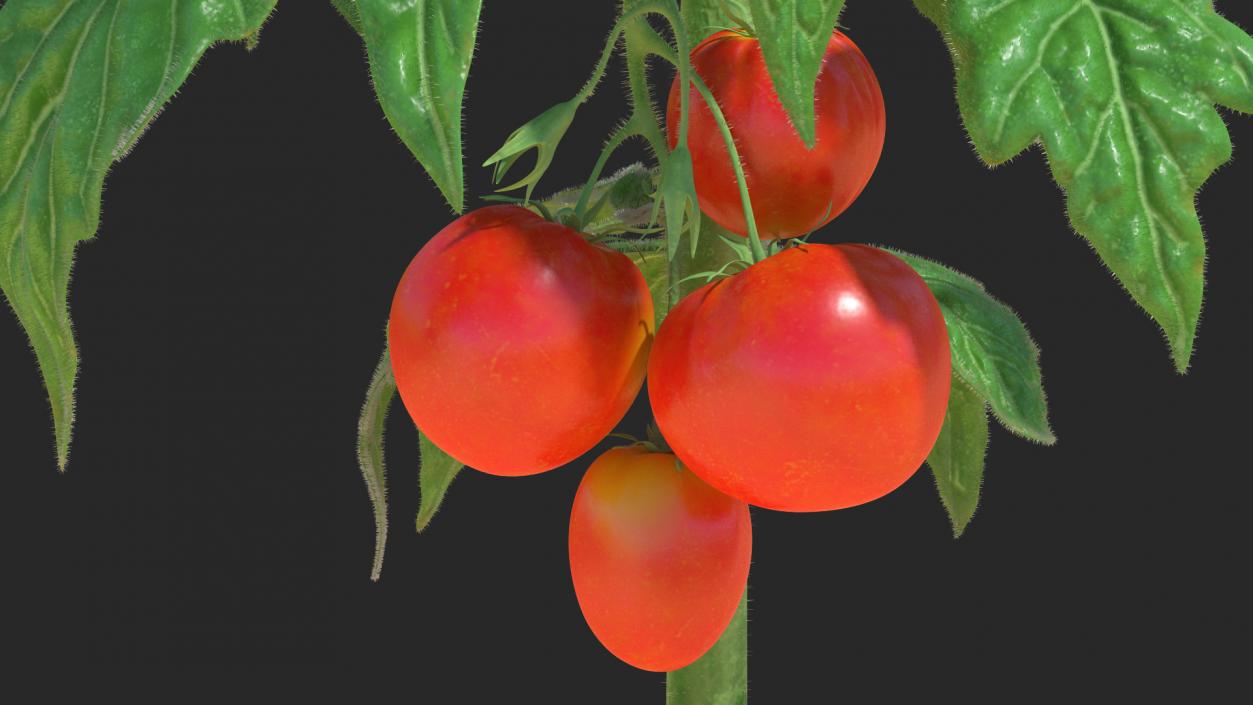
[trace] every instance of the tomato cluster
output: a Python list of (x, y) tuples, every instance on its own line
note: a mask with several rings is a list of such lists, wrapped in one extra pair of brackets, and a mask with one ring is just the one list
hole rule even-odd
[[(788, 247), (736, 274), (713, 281), (682, 299), (655, 332), (653, 303), (644, 277), (628, 257), (519, 206), (502, 204), (474, 211), (441, 230), (414, 258), (397, 289), (390, 317), (389, 340), (394, 376), (406, 409), (435, 445), (469, 466), (497, 475), (528, 475), (558, 467), (589, 451), (619, 423), (648, 375), (650, 403), (664, 442), (612, 449), (591, 464), (574, 498), (569, 535), (570, 570), (579, 604), (593, 632), (612, 653), (643, 670), (670, 671), (690, 664), (711, 647), (730, 622), (745, 590), (753, 542), (748, 504), (784, 511), (825, 511), (865, 503), (891, 492), (915, 472), (938, 437), (949, 397), (950, 353), (945, 323), (935, 298), (915, 271), (893, 254), (869, 246), (804, 244)], [(847, 37), (834, 33), (817, 84), (817, 146), (806, 151), (773, 92), (755, 39), (723, 31), (695, 48), (692, 59), (733, 127), (761, 231), (772, 239), (800, 235), (827, 222), (855, 200), (876, 165), (884, 134), (882, 95), (866, 60)], [(728, 156), (708, 109), (692, 111), (689, 139), (701, 209), (735, 233), (746, 230)], [(671, 95), (670, 125), (677, 121), (677, 86)]]

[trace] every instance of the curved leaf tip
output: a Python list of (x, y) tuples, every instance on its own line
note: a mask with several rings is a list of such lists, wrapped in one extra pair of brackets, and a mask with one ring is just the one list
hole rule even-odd
[(68, 307), (68, 285), (75, 247), (97, 231), (104, 177), (109, 167), (124, 155), (185, 79), (206, 49), (218, 41), (244, 39), (255, 34), (273, 9), (276, 0), (239, 0), (226, 7), (211, 3), (120, 2), (116, 0), (81, 0), (77, 2), (9, 2), (0, 13), (0, 102), (0, 288), (30, 339), (48, 393), (54, 424), (57, 465), (63, 472), (68, 462), (74, 417), (74, 386), (78, 369), (78, 357)]

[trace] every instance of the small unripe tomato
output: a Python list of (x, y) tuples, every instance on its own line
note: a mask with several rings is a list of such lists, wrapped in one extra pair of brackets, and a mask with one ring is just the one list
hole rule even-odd
[(414, 422), (436, 445), (467, 466), (495, 475), (528, 475), (555, 468), (588, 451), (619, 422), (642, 387), (654, 327), (653, 300), (640, 270), (623, 254), (587, 242), (576, 232), (515, 205), (477, 209), (446, 226), (421, 249), (405, 271), (394, 296), (389, 322), (390, 356), (399, 394)]
[[(692, 66), (710, 88), (730, 127), (741, 159), (759, 233), (764, 239), (801, 236), (831, 221), (850, 206), (866, 186), (878, 162), (885, 138), (885, 107), (880, 87), (867, 59), (849, 38), (837, 30), (831, 35), (815, 87), (815, 146), (811, 151), (797, 135), (769, 77), (758, 40), (732, 31), (721, 31), (705, 39), (691, 53)], [(715, 118), (695, 88), (690, 89), (688, 144), (692, 156), (694, 181), (701, 210), (726, 229), (744, 236), (747, 231), (737, 182), (730, 157)], [(677, 76), (670, 90), (667, 112), (667, 133), (671, 149), (677, 144), (680, 115), (680, 98)]]
[(787, 249), (733, 276), (707, 285), (684, 298), (665, 318), (654, 343), (649, 366), (649, 396), (658, 426), (671, 448), (688, 468), (721, 491), (760, 507), (789, 511), (820, 511), (849, 507), (883, 497), (911, 477), (933, 447), (944, 421), (951, 382), (950, 348), (944, 316), (926, 283), (899, 257), (870, 246), (810, 244)]
[(632, 666), (658, 672), (677, 670), (695, 661), (717, 641), (731, 620), (745, 591), (751, 556), (751, 521), (747, 505), (710, 487), (690, 472), (679, 467), (674, 455), (630, 447), (609, 450), (590, 466), (577, 491), (572, 510), (569, 539), (570, 568), (578, 603), (593, 633), (610, 652)]

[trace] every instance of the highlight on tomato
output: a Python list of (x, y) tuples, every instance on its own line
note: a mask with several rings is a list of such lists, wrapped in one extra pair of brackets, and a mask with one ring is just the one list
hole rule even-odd
[(555, 468), (588, 451), (619, 422), (642, 387), (654, 324), (653, 301), (642, 274), (626, 255), (587, 242), (579, 233), (516, 205), (499, 205), (475, 210), (443, 228), (412, 260), (396, 289), (389, 320), (389, 342), (392, 366), (400, 396), (415, 424), (441, 449), (468, 466), (495, 475), (529, 475)]
[[(769, 239), (801, 236), (826, 224), (847, 209), (863, 191), (877, 165), (884, 143), (886, 126), (883, 96), (871, 65), (852, 40), (839, 31), (832, 33), (815, 86), (816, 145), (809, 150), (794, 130), (769, 77), (758, 39), (729, 29), (708, 37), (691, 52), (691, 64), (714, 96), (732, 132), (740, 156), (756, 222), (761, 237)], [(687, 140), (692, 157), (694, 182), (701, 210), (726, 229), (744, 236), (747, 232), (738, 185), (724, 140), (713, 114), (694, 87), (689, 96), (689, 124)], [(679, 86), (677, 76), (670, 90), (666, 119), (667, 136), (672, 150), (677, 143), (680, 113)]]
[(917, 273), (897, 256), (871, 246), (805, 244), (787, 249), (733, 276), (709, 284), (685, 297), (665, 318), (654, 343), (649, 366), (649, 394), (656, 421), (670, 447), (688, 468), (719, 490), (756, 506), (786, 511), (820, 511), (850, 507), (882, 497), (909, 479), (934, 446), (944, 420), (951, 381), (950, 348), (945, 321), (935, 297)]
[(574, 500), (569, 533), (570, 568), (578, 603), (593, 633), (608, 650), (626, 663), (645, 670), (660, 672), (676, 670), (696, 661), (718, 640), (732, 618), (745, 591), (750, 562), (752, 538), (749, 509), (745, 503), (721, 493), (678, 465), (675, 456), (634, 446), (609, 450), (593, 463), (582, 480)]

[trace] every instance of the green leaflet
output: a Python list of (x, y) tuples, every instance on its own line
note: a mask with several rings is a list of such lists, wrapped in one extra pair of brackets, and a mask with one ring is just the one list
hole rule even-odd
[[(376, 531), (376, 542), (370, 578), (375, 581), (380, 579), (388, 531), (386, 484), (386, 469), (384, 451), (385, 419), (397, 391), (396, 383), (392, 373), (389, 350), (385, 349), (367, 390), (366, 398), (358, 425), (357, 455), (359, 464), (373, 508)], [(449, 486), (463, 465), (441, 450), (419, 430), (420, 465), (419, 476), (420, 502), (416, 520), (417, 532), (424, 530), (439, 508)]]
[(837, 19), (844, 6), (844, 0), (750, 0), (754, 27), (773, 86), (795, 129), (806, 145), (812, 148), (815, 140), (815, 104), (814, 89), (817, 76)]
[(690, 42), (693, 47), (706, 37), (718, 31), (735, 27), (737, 21), (728, 16), (725, 10), (729, 10), (737, 18), (744, 21), (751, 21), (751, 14), (747, 5), (747, 0), (682, 0), (680, 9), (682, 20)]
[(984, 399), (955, 374), (953, 378), (947, 412), (940, 435), (926, 460), (936, 480), (939, 494), (951, 520), (955, 537), (960, 537), (975, 512), (978, 503), (989, 436), (987, 405)]
[(389, 352), (385, 349), (367, 390), (366, 398), (358, 424), (357, 457), (373, 508), (376, 531), (376, 541), (371, 573), (371, 579), (376, 581), (380, 579), (388, 530), (386, 484), (386, 471), (384, 449), (385, 420), (396, 391), (396, 384), (392, 373)]
[(997, 419), (1008, 429), (1025, 437), (1046, 444), (1052, 444), (1056, 439), (1048, 423), (1046, 402), (1038, 360), (1039, 351), (1026, 328), (1011, 309), (988, 294), (980, 283), (930, 260), (898, 251), (889, 250), (912, 266), (929, 286), (941, 306), (948, 326), (954, 372), (988, 402)]
[(712, 648), (694, 663), (682, 669), (668, 673), (666, 683), (666, 705), (746, 705), (748, 701), (747, 608), (747, 588), (738, 608), (726, 630)]
[(1053, 175), (1066, 192), (1070, 219), (1136, 300), (1164, 328), (1178, 371), (1187, 370), (1203, 297), (1205, 245), (1194, 202), (1197, 190), (1213, 171), (1232, 156), (1230, 138), (1214, 104), (1253, 113), (1253, 38), (1218, 15), (1209, 0), (949, 0), (941, 6), (919, 0), (923, 10), (938, 20), (954, 53), (960, 110), (980, 157), (993, 164), (1006, 161), (1039, 139), (1045, 149)]
[(359, 34), (364, 35), (364, 30), (361, 21), (360, 13), (355, 0), (330, 0), (332, 4), (350, 26)]
[(426, 528), (442, 504), (448, 488), (464, 465), (440, 449), (423, 433), (419, 429), (420, 464), (419, 474), (420, 503), (416, 519), (416, 529), (419, 533)]
[(462, 100), (476, 37), (481, 0), (415, 0), (403, 4), (384, 0), (356, 0), (368, 55), (371, 75), (385, 115), (402, 140), (424, 167), (455, 212), (464, 210), (464, 182), (461, 135)]
[(75, 380), (78, 360), (67, 304), (69, 278), (75, 244), (94, 235), (99, 223), (101, 194), (106, 170), (132, 147), (141, 133), (186, 78), (204, 51), (218, 40), (239, 40), (256, 31), (274, 7), (274, 0), (238, 0), (228, 3), (90, 0), (9, 0), (0, 11), (0, 286), (31, 340), (49, 395), (55, 428), (57, 465), (65, 470), (73, 425)]
[(920, 12), (939, 27), (942, 27), (942, 16), (945, 0), (914, 0), (914, 4)]

